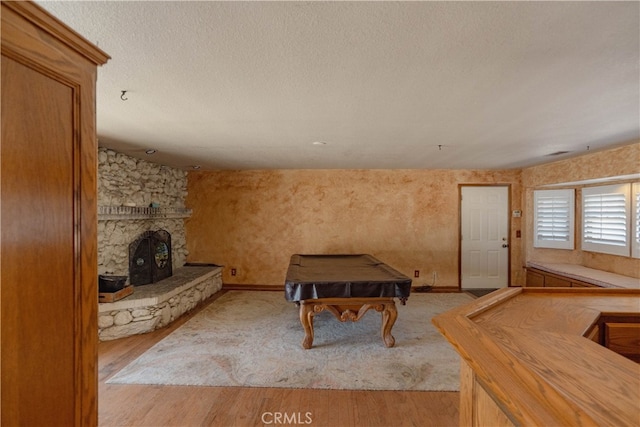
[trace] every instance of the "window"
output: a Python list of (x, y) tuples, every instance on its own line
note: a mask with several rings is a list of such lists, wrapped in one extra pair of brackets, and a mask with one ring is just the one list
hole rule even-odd
[(582, 193), (583, 198), (582, 202), (583, 208), (582, 246), (583, 250), (626, 256), (630, 256), (630, 237), (631, 233), (630, 226), (630, 205), (629, 201), (630, 185), (626, 184), (583, 188)]
[(575, 205), (575, 193), (573, 189), (564, 189), (560, 190), (538, 190), (534, 191), (534, 246), (539, 248), (574, 249), (574, 227)]

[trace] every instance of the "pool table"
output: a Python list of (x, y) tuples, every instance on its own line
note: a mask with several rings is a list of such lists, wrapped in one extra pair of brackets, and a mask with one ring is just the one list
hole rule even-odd
[(313, 326), (313, 316), (325, 310), (331, 313), (340, 321), (358, 321), (370, 308), (382, 313), (381, 336), (386, 347), (393, 347), (395, 343), (391, 330), (397, 318), (397, 310), (393, 298), (398, 298), (404, 305), (411, 291), (411, 279), (368, 254), (321, 255), (310, 255), (296, 254), (291, 257), (285, 281), (285, 299), (294, 302), (300, 306), (299, 315), (305, 334), (302, 344), (303, 348), (308, 349), (312, 348), (314, 335)]

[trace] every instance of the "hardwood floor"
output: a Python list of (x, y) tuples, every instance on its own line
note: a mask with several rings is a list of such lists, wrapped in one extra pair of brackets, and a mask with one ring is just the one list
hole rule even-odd
[(323, 390), (301, 389), (137, 385), (105, 384), (108, 379), (215, 299), (215, 297), (165, 328), (148, 334), (99, 343), (99, 426), (252, 426), (271, 425), (350, 426), (453, 426), (458, 424), (459, 392), (376, 391)]

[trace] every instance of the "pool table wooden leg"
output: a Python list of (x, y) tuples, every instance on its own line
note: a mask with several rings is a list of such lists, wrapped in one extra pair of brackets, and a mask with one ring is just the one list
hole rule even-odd
[(396, 307), (394, 301), (384, 304), (384, 309), (382, 312), (382, 329), (381, 327), (382, 338), (387, 348), (393, 347), (395, 343), (395, 339), (391, 333), (392, 328), (394, 325), (398, 315)]
[(313, 344), (314, 335), (313, 324), (313, 317), (315, 314), (314, 308), (314, 304), (307, 304), (301, 303), (299, 314), (301, 323), (305, 332), (305, 336), (303, 340), (302, 345), (304, 349), (310, 349)]

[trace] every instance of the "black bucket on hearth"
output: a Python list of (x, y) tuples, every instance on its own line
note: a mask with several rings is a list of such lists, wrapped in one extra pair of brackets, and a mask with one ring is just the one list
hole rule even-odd
[(98, 275), (99, 293), (112, 293), (116, 292), (120, 290), (125, 286), (128, 276), (120, 276)]

